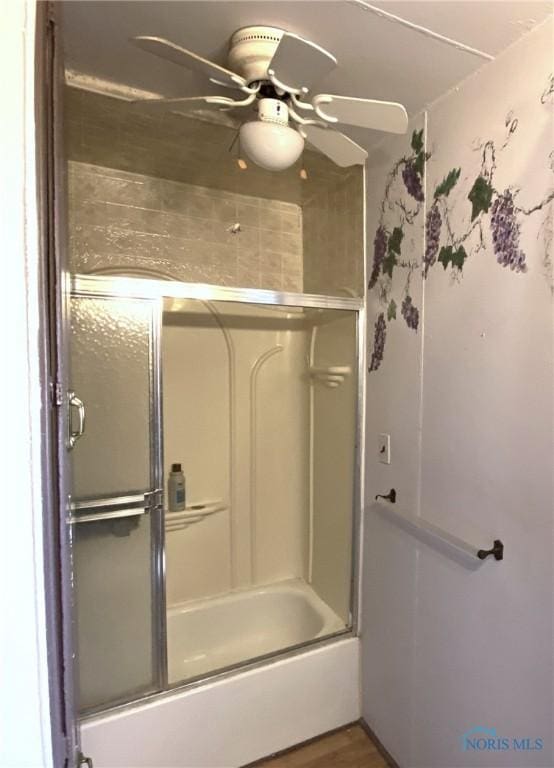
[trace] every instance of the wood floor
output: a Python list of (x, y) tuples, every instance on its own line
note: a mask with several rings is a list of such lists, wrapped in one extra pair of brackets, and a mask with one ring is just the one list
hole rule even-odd
[(256, 768), (387, 768), (388, 764), (360, 725), (354, 725), (321, 737), (306, 744), (275, 757), (256, 763)]

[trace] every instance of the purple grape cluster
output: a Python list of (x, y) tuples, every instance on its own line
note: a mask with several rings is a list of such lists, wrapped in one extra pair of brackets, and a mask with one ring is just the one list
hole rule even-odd
[(420, 175), (412, 161), (407, 161), (404, 165), (402, 172), (402, 177), (406, 188), (409, 194), (418, 202), (423, 202), (424, 198), (424, 194)]
[(417, 331), (419, 323), (419, 312), (416, 306), (412, 303), (412, 298), (407, 294), (401, 305), (401, 313), (404, 318), (406, 323), (410, 329)]
[(384, 313), (380, 313), (376, 321), (374, 328), (374, 340), (373, 349), (370, 362), (369, 371), (375, 371), (379, 368), (383, 358), (386, 335), (386, 323)]
[(491, 227), (494, 250), (498, 263), (505, 267), (509, 266), (511, 270), (518, 272), (527, 272), (527, 267), (525, 261), (526, 257), (524, 253), (519, 247), (519, 241), (520, 229), (515, 214), (513, 197), (511, 192), (507, 189), (495, 199), (491, 211)]
[(386, 252), (387, 244), (387, 237), (385, 228), (381, 225), (379, 225), (374, 238), (374, 256), (372, 269), (368, 285), (368, 290), (374, 287), (377, 281)]
[(427, 277), (428, 272), (431, 267), (436, 261), (439, 245), (442, 222), (441, 215), (436, 201), (430, 209), (427, 215), (426, 222), (426, 244), (424, 258), (424, 277)]

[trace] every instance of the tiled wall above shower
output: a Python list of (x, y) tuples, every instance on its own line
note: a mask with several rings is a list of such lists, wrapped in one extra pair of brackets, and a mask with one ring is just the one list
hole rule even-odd
[[(237, 166), (236, 128), (170, 113), (151, 115), (132, 103), (67, 87), (64, 108), (65, 139), (68, 160), (70, 269), (84, 273), (122, 273), (238, 287), (338, 295), (363, 295), (362, 168), (341, 169), (320, 154), (307, 150), (298, 164), (281, 173), (269, 173), (249, 163), (246, 172)], [(300, 178), (301, 165), (307, 170), (307, 179)], [(231, 231), (239, 223), (240, 232)]]
[[(302, 214), (297, 204), (227, 192), (79, 162), (69, 162), (70, 263), (72, 271), (95, 274), (119, 272), (228, 286), (253, 287), (302, 292)], [(238, 222), (241, 230), (232, 232)]]
[(349, 296), (364, 296), (364, 268), (363, 255), (364, 251), (363, 216), (363, 183), (361, 167), (347, 169), (349, 173), (334, 185), (322, 185), (303, 206), (303, 259), (304, 291), (308, 293)]

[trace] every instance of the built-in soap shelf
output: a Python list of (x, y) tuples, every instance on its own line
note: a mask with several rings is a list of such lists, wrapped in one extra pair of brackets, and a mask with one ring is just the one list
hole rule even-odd
[(172, 512), (174, 511), (164, 510), (165, 530), (168, 532), (185, 529), (192, 524), (200, 522), (206, 518), (218, 512), (226, 510), (228, 507), (222, 500), (213, 501), (197, 502), (186, 506), (185, 510)]
[(310, 377), (313, 381), (321, 383), (330, 388), (337, 388), (344, 382), (345, 378), (352, 374), (352, 370), (351, 366), (338, 366), (316, 367), (313, 366), (309, 368), (309, 373)]

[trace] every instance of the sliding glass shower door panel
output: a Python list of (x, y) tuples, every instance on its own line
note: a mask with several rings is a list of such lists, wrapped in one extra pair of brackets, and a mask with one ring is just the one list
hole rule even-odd
[(158, 534), (161, 529), (160, 495), (157, 488), (156, 454), (157, 436), (154, 377), (156, 301), (75, 296), (71, 300), (71, 414), (68, 440), (73, 476), (70, 523), (73, 527), (73, 549), (76, 607), (80, 705), (82, 710), (91, 710), (156, 689), (160, 686), (160, 649), (156, 646), (159, 624), (159, 609), (154, 578), (159, 546)]
[[(129, 299), (74, 297), (72, 303), (71, 383), (76, 396), (85, 405), (85, 424), (83, 438), (78, 438), (72, 451), (73, 499), (121, 496), (132, 491), (149, 491), (151, 486), (150, 433), (151, 360), (151, 337), (153, 302)], [(77, 404), (72, 410), (73, 431), (78, 435), (80, 424)]]

